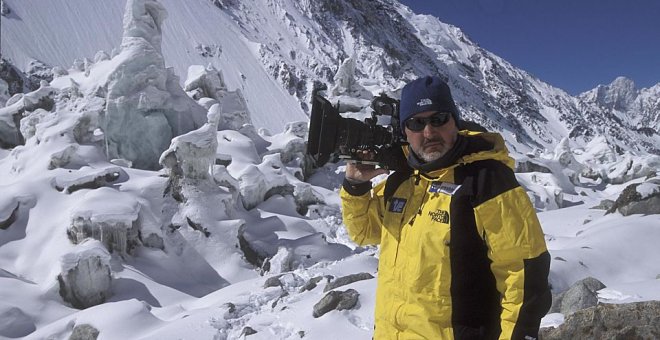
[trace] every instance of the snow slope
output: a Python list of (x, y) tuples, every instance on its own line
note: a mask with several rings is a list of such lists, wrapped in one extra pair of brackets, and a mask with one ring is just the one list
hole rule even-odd
[[(216, 8), (210, 0), (192, 0), (182, 3), (176, 0), (166, 0), (161, 3), (169, 10), (163, 26), (163, 53), (166, 65), (174, 68), (175, 74), (184, 78), (190, 65), (211, 65), (223, 72), (224, 79), (229, 89), (241, 89), (245, 95), (249, 111), (262, 113), (254, 116), (255, 125), (279, 131), (287, 121), (305, 120), (306, 116), (297, 101), (266, 73), (257, 58), (258, 43), (243, 38), (239, 28), (226, 13)], [(121, 40), (122, 22), (125, 1), (81, 0), (60, 0), (44, 2), (36, 0), (20, 1), (5, 1), (11, 10), (10, 14), (3, 18), (3, 57), (11, 60), (23, 70), (33, 58), (53, 66), (70, 67), (75, 59), (81, 60), (85, 58), (92, 60), (98, 51), (103, 50), (110, 54), (112, 50), (117, 48)]]

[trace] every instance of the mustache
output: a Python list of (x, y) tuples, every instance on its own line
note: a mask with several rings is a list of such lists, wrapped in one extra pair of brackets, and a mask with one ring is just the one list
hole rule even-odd
[(433, 139), (424, 139), (422, 145), (425, 145), (434, 143), (438, 143), (444, 146), (445, 142), (443, 139), (439, 138), (435, 138)]

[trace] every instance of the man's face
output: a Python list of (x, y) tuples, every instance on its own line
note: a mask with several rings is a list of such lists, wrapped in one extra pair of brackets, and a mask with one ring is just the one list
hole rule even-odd
[[(450, 113), (449, 118), (442, 126), (435, 126), (428, 122), (421, 131), (414, 131), (409, 128), (410, 124), (406, 124), (405, 131), (407, 140), (413, 152), (420, 158), (426, 162), (430, 162), (440, 158), (448, 152), (453, 146), (457, 139), (458, 129), (454, 120)], [(426, 111), (415, 115), (408, 120), (418, 119), (417, 124), (425, 122), (419, 118), (429, 118), (438, 112), (433, 111)]]

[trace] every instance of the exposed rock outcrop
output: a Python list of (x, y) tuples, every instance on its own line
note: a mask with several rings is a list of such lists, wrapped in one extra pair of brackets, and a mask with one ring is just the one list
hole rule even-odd
[(54, 104), (53, 96), (58, 92), (55, 88), (51, 87), (45, 82), (41, 82), (41, 86), (36, 90), (26, 94), (16, 94), (7, 101), (7, 106), (0, 108), (0, 146), (5, 147), (12, 147), (18, 145), (24, 144), (27, 138), (22, 134), (21, 123), (22, 119), (31, 112), (41, 109), (47, 111), (53, 110)]
[(371, 279), (375, 278), (371, 274), (367, 273), (359, 273), (341, 277), (336, 279), (327, 284), (325, 288), (324, 287), (324, 292), (327, 292), (336, 288), (355, 282), (363, 280)]
[(83, 324), (75, 326), (71, 335), (68, 340), (96, 340), (100, 334), (99, 330), (91, 325), (87, 324)]
[(329, 291), (313, 308), (313, 317), (316, 318), (320, 317), (333, 310), (341, 310), (352, 309), (357, 305), (359, 294), (355, 289), (349, 289), (345, 291)]
[(611, 213), (617, 211), (626, 216), (634, 214), (660, 214), (660, 178), (656, 177), (641, 183), (632, 184), (626, 187), (614, 203), (614, 205), (606, 213)]
[(540, 339), (548, 340), (579, 339), (656, 339), (660, 338), (660, 301), (647, 301), (634, 303), (618, 304), (602, 304), (578, 311), (567, 317), (564, 323), (556, 328), (545, 328), (540, 331)]
[(569, 289), (562, 293), (553, 297), (553, 302), (550, 311), (551, 313), (555, 313), (559, 312), (567, 316), (579, 310), (598, 305), (598, 298), (597, 291), (607, 287), (602, 282), (592, 277), (588, 277), (573, 284)]

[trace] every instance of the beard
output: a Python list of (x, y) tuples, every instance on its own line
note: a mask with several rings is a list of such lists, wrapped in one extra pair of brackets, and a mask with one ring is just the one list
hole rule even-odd
[[(448, 150), (446, 143), (442, 140), (427, 140), (417, 149), (413, 148), (413, 150), (417, 156), (421, 159), (426, 162), (432, 162), (440, 158), (446, 154)], [(425, 150), (425, 145), (432, 143), (439, 143), (427, 148), (429, 150)]]
[(422, 152), (418, 154), (421, 159), (428, 163), (436, 160), (440, 158), (444, 155), (444, 152), (437, 151), (434, 151), (430, 152)]

